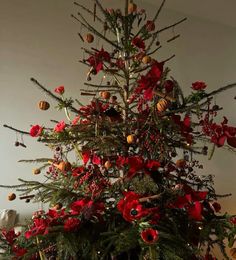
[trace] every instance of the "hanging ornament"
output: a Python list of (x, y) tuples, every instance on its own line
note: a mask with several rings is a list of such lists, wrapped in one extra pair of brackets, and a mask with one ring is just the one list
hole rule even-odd
[(147, 55), (143, 57), (142, 60), (143, 63), (146, 64), (150, 63), (152, 59), (150, 56)]
[(71, 170), (71, 164), (70, 163), (65, 161), (61, 161), (59, 164), (55, 164), (56, 168), (63, 172), (66, 172)]
[(94, 36), (90, 33), (88, 33), (85, 37), (85, 41), (88, 43), (92, 43), (94, 40)]
[(137, 11), (137, 5), (133, 3), (129, 3), (128, 8), (128, 12), (129, 14), (134, 13)]
[(50, 104), (46, 101), (41, 101), (38, 103), (38, 107), (42, 110), (48, 110), (50, 108)]
[(100, 94), (101, 98), (105, 99), (109, 99), (111, 95), (110, 92), (106, 91), (101, 91)]
[(131, 135), (128, 135), (127, 138), (127, 143), (130, 144), (134, 143), (135, 139), (135, 137), (132, 133)]
[(36, 175), (40, 174), (41, 172), (41, 170), (39, 169), (33, 169), (33, 174)]
[(186, 161), (184, 159), (180, 159), (176, 161), (176, 166), (179, 168), (184, 168), (186, 165)]
[(8, 200), (11, 201), (15, 200), (16, 198), (16, 194), (14, 193), (10, 193), (8, 196)]
[(163, 98), (159, 100), (156, 106), (158, 111), (160, 112), (164, 112), (168, 107), (168, 103), (169, 104), (167, 100)]
[(112, 165), (110, 161), (109, 160), (105, 162), (104, 166), (108, 171), (110, 169)]

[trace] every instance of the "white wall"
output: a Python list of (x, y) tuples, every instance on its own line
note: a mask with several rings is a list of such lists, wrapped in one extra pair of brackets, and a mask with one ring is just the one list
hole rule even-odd
[[(38, 100), (49, 99), (32, 85), (29, 79), (33, 76), (52, 90), (59, 85), (65, 85), (67, 96), (79, 97), (79, 91), (85, 78), (86, 69), (77, 62), (83, 55), (80, 49), (82, 45), (76, 33), (80, 30), (80, 26), (75, 23), (70, 17), (74, 7), (72, 1), (62, 0), (23, 0), (0, 0), (0, 107), (0, 119), (1, 125), (5, 123), (24, 130), (29, 130), (31, 124), (39, 123), (46, 125), (49, 119), (60, 119), (65, 117), (51, 108), (49, 112), (42, 112), (37, 107)], [(176, 29), (176, 33), (180, 32), (182, 37), (174, 42), (166, 44), (157, 56), (163, 59), (176, 53), (176, 58), (169, 63), (172, 70), (172, 74), (181, 84), (186, 91), (190, 91), (191, 83), (198, 80), (207, 81), (209, 91), (236, 81), (236, 28), (230, 27), (193, 17), (188, 17), (188, 22)], [(0, 132), (1, 139), (0, 146), (1, 184), (10, 184), (17, 183), (17, 178), (40, 180), (40, 177), (33, 176), (31, 171), (34, 165), (24, 165), (16, 163), (20, 159), (30, 159), (38, 157), (45, 157), (51, 155), (42, 144), (36, 144), (32, 138), (25, 138), (27, 149), (14, 147), (15, 133), (1, 127)], [(211, 161), (202, 158), (205, 165), (203, 173), (215, 174), (216, 189), (220, 193), (233, 192), (233, 197), (222, 201), (225, 210), (236, 213), (236, 194), (235, 189), (236, 181), (235, 174), (236, 156), (221, 149), (216, 151), (215, 155)], [(39, 205), (26, 204), (19, 200), (8, 202), (6, 198), (9, 191), (0, 189), (0, 208), (15, 208), (22, 215), (28, 214), (39, 207)], [(235, 89), (217, 98), (218, 103), (226, 108), (219, 116), (227, 115), (232, 125), (236, 125), (234, 96), (236, 92)], [(161, 16), (161, 21), (157, 24), (161, 27), (182, 18), (185, 14), (164, 10)], [(172, 36), (171, 31), (160, 37), (161, 43)], [(112, 6), (119, 5), (116, 0), (102, 1)], [(156, 7), (148, 6), (149, 12), (153, 14)], [(145, 0), (141, 1), (143, 8), (145, 5)], [(52, 107), (57, 104), (50, 101)]]

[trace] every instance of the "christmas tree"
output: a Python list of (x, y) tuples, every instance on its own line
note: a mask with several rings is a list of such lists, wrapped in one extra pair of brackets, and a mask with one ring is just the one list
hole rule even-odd
[[(213, 259), (213, 250), (216, 245), (220, 248), (224, 259), (229, 259), (225, 251), (226, 243), (231, 249), (231, 256), (235, 258), (236, 250), (233, 246), (236, 232), (236, 218), (231, 215), (219, 213), (221, 207), (217, 199), (228, 196), (217, 194), (214, 189), (212, 175), (199, 175), (198, 171), (203, 165), (194, 157), (201, 154), (211, 157), (215, 148), (222, 147), (232, 151), (236, 148), (236, 128), (229, 125), (225, 116), (220, 124), (216, 122), (215, 117), (221, 108), (213, 102), (213, 96), (236, 86), (231, 84), (210, 92), (206, 92), (207, 84), (201, 81), (194, 82), (191, 87), (193, 92), (186, 96), (178, 83), (171, 75), (167, 63), (173, 56), (161, 61), (154, 58), (161, 47), (158, 37), (162, 32), (173, 28), (185, 21), (184, 19), (163, 28), (156, 29), (156, 22), (165, 2), (163, 0), (154, 17), (148, 19), (146, 12), (131, 1), (126, 0), (124, 10), (104, 9), (99, 0), (95, 0), (93, 11), (75, 1), (75, 7), (83, 11), (71, 16), (89, 32), (85, 35), (78, 34), (85, 46), (92, 43), (96, 37), (104, 41), (103, 48), (84, 47), (81, 63), (88, 67), (85, 86), (81, 91), (81, 95), (93, 97), (87, 106), (83, 104), (77, 99), (66, 97), (66, 88), (60, 86), (51, 91), (32, 77), (31, 82), (57, 102), (59, 109), (65, 111), (66, 118), (59, 121), (52, 120), (55, 125), (52, 129), (38, 124), (32, 126), (29, 132), (3, 125), (9, 129), (32, 137), (45, 144), (52, 152), (52, 157), (23, 161), (38, 163), (39, 167), (34, 170), (35, 175), (45, 172), (45, 182), (20, 180), (20, 184), (8, 188), (15, 188), (20, 194), (20, 199), (48, 204), (50, 209), (36, 211), (20, 234), (12, 230), (1, 230), (1, 243), (6, 257), (14, 259), (79, 259), (83, 260), (110, 259), (144, 259), (148, 260)], [(102, 25), (101, 31), (91, 25), (82, 12), (93, 18), (94, 22)], [(51, 105), (42, 99), (39, 103), (39, 109), (47, 110)], [(16, 199), (16, 193), (9, 193), (8, 200)], [(76, 162), (71, 161), (72, 153), (76, 153)], [(174, 35), (169, 41), (177, 39), (180, 35)], [(24, 147), (23, 143), (17, 141), (15, 145)]]

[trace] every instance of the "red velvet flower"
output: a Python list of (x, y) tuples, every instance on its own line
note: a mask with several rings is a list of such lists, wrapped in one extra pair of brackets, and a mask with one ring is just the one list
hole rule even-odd
[(159, 234), (157, 230), (150, 228), (146, 229), (141, 232), (141, 237), (144, 242), (148, 244), (152, 244), (158, 241), (159, 237)]
[(77, 230), (79, 226), (80, 222), (80, 220), (76, 218), (68, 218), (64, 223), (64, 230), (67, 232), (71, 232), (72, 230), (72, 232)]
[(141, 49), (145, 50), (143, 49), (145, 49), (145, 44), (143, 40), (139, 37), (136, 37), (132, 39), (132, 45), (133, 45), (138, 48)]
[(148, 20), (146, 23), (145, 27), (148, 32), (154, 31), (155, 29), (155, 24), (152, 20)]
[(236, 225), (236, 217), (232, 217), (230, 220), (230, 222), (234, 225)]
[(64, 86), (60, 86), (56, 88), (55, 87), (54, 92), (60, 94), (61, 96), (64, 92)]
[(135, 193), (136, 192), (128, 191), (130, 192), (125, 192), (125, 197), (118, 202), (117, 207), (120, 212), (121, 212), (123, 217), (126, 221), (131, 222), (135, 220), (141, 219), (143, 217), (148, 215), (149, 213), (142, 205), (139, 201), (140, 195)]
[(30, 135), (33, 137), (37, 137), (41, 135), (43, 128), (42, 127), (38, 125), (35, 125), (31, 127), (30, 131)]
[(32, 228), (31, 226), (31, 229), (25, 232), (25, 238), (28, 239), (32, 237), (32, 236), (36, 236), (37, 235), (42, 234), (44, 235), (48, 233), (49, 220), (48, 219), (36, 218), (33, 220), (34, 224)]
[(221, 205), (217, 202), (212, 202), (214, 203), (210, 203), (210, 207), (213, 208), (211, 209), (217, 213), (220, 212), (221, 208)]
[(54, 131), (60, 133), (58, 132), (63, 132), (66, 126), (65, 122), (63, 120), (61, 121), (54, 127)]
[(205, 82), (198, 81), (193, 83), (192, 84), (192, 89), (197, 91), (202, 90), (204, 90), (207, 86)]

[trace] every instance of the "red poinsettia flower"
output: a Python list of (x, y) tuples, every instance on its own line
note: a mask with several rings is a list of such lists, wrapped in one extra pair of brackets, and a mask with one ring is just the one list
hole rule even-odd
[(101, 215), (102, 215), (105, 209), (104, 203), (102, 202), (95, 202), (91, 200), (87, 199), (82, 199), (72, 203), (70, 207), (72, 211), (70, 212), (74, 215), (77, 215), (82, 214), (86, 219), (90, 219), (93, 217), (97, 217), (95, 218), (101, 219)]
[(49, 220), (48, 219), (36, 218), (32, 221), (34, 222), (33, 227), (29, 230), (25, 232), (25, 238), (28, 239), (33, 236), (40, 235), (38, 234), (42, 234), (44, 235), (48, 233)]
[(155, 29), (155, 24), (152, 20), (148, 20), (146, 23), (145, 27), (148, 32), (154, 31)]
[(77, 230), (80, 224), (80, 220), (77, 218), (68, 218), (64, 223), (64, 230), (67, 232), (72, 232)]
[(35, 125), (31, 127), (30, 131), (30, 135), (33, 137), (37, 137), (41, 135), (43, 128), (42, 127), (38, 125)]
[(60, 94), (61, 96), (64, 92), (65, 91), (64, 86), (60, 86), (56, 88), (55, 87), (54, 92)]
[(192, 89), (197, 91), (204, 90), (207, 86), (205, 82), (198, 81), (193, 83), (192, 84)]
[(1, 231), (1, 232), (4, 239), (11, 245), (13, 244), (16, 239), (20, 234), (20, 232), (16, 233), (15, 234), (15, 230), (13, 229), (12, 229), (8, 231), (4, 229)]
[(144, 242), (148, 244), (153, 244), (157, 242), (159, 238), (159, 234), (157, 230), (150, 228), (146, 229), (141, 232), (141, 237)]
[(54, 127), (54, 131), (59, 133), (64, 131), (64, 130), (66, 126), (65, 122), (63, 120), (61, 121)]
[(132, 39), (132, 45), (133, 45), (138, 48), (141, 49), (145, 50), (143, 49), (145, 49), (145, 44), (143, 40), (139, 37), (136, 37)]
[(143, 96), (144, 100), (148, 100), (146, 101), (152, 100), (154, 93), (155, 88), (157, 87), (162, 75), (163, 71), (163, 65), (165, 64), (156, 62), (154, 63), (153, 63), (151, 68), (146, 75), (142, 75), (140, 79), (139, 81), (138, 79), (138, 86), (135, 91), (136, 94), (143, 94)]
[(90, 56), (87, 60), (88, 63), (94, 68), (96, 73), (97, 73), (101, 70), (103, 69), (103, 63), (106, 62), (110, 62), (110, 54), (108, 52), (104, 51), (103, 47), (100, 51), (96, 51), (94, 55)]

